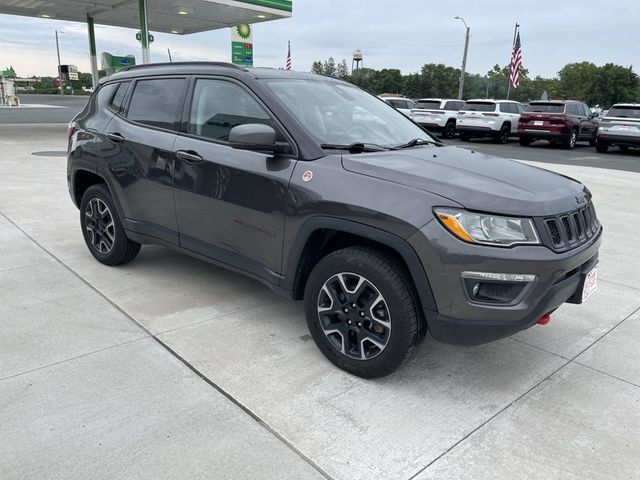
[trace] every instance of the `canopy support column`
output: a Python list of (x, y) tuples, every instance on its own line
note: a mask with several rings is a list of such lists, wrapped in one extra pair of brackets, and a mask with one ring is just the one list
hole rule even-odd
[(141, 33), (142, 55), (142, 63), (146, 64), (150, 63), (149, 44), (149, 33), (148, 29), (147, 8), (147, 0), (139, 0), (139, 9), (140, 29)]
[(87, 14), (87, 21), (89, 41), (90, 62), (91, 66), (92, 84), (94, 89), (97, 87), (99, 78), (98, 77), (98, 70), (96, 52), (95, 34), (94, 25), (94, 21), (93, 17)]

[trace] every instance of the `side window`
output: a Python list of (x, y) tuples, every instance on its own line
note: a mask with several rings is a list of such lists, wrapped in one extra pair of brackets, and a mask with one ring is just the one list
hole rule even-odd
[(524, 106), (520, 104), (515, 104), (516, 109), (516, 113), (521, 114), (524, 110)]
[(510, 108), (510, 104), (506, 103), (500, 103), (499, 106), (500, 112), (505, 113), (512, 113), (512, 111)]
[(571, 103), (567, 105), (567, 112), (571, 115), (579, 115), (578, 108), (577, 110), (577, 105), (573, 103)]
[(113, 112), (119, 113), (122, 109), (124, 99), (128, 89), (131, 82), (127, 81), (128, 82), (123, 82), (119, 83), (115, 94), (111, 100), (109, 107)]
[(591, 111), (589, 107), (585, 104), (582, 104), (584, 111), (584, 115), (588, 117), (592, 116), (591, 115)]
[(118, 86), (118, 83), (113, 83), (102, 86), (98, 91), (97, 94), (97, 103), (98, 107), (103, 107), (109, 100), (112, 96)]
[(446, 102), (444, 106), (444, 110), (453, 111), (459, 110), (459, 102), (451, 101), (447, 102)]
[(127, 113), (127, 118), (133, 121), (156, 127), (167, 129), (175, 129), (177, 115), (179, 106), (186, 83), (186, 79), (168, 79), (158, 79), (140, 80), (136, 82)]
[(196, 81), (193, 97), (188, 128), (188, 133), (220, 141), (227, 141), (231, 129), (235, 126), (252, 123), (267, 124), (277, 129), (270, 116), (247, 91), (232, 82), (221, 80), (200, 79)]

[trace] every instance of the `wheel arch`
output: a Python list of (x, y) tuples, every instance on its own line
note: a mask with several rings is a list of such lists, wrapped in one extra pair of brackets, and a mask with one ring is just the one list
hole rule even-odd
[(87, 189), (93, 185), (100, 184), (105, 184), (109, 189), (106, 179), (94, 171), (91, 171), (87, 169), (80, 168), (75, 170), (72, 180), (73, 190), (73, 200), (77, 207), (79, 207), (83, 196)]
[(320, 259), (333, 251), (350, 246), (367, 246), (377, 248), (395, 257), (406, 269), (412, 281), (422, 311), (436, 312), (435, 301), (427, 275), (416, 252), (406, 240), (394, 234), (370, 226), (347, 220), (330, 217), (319, 216), (308, 219), (302, 226), (286, 260), (285, 277), (282, 286), (289, 291), (294, 299), (302, 299), (306, 282), (311, 271)]

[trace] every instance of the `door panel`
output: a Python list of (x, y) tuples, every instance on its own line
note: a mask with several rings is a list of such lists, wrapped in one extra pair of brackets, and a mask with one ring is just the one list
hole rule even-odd
[[(178, 245), (178, 232), (173, 195), (173, 177), (174, 165), (172, 150), (176, 135), (171, 132), (157, 130), (130, 123), (117, 116), (108, 124), (107, 137), (112, 146), (109, 154), (104, 156), (109, 176), (115, 189), (115, 195), (119, 199), (126, 218), (137, 232), (153, 236)], [(108, 138), (119, 134), (122, 140)]]
[(255, 274), (273, 280), (273, 272), (280, 272), (281, 265), (286, 196), (289, 182), (295, 164), (295, 160), (275, 158), (269, 155), (255, 152), (236, 150), (228, 146), (198, 139), (179, 136), (174, 146), (174, 152), (184, 151), (204, 158), (197, 164), (174, 155), (175, 169), (175, 199), (180, 235), (180, 244), (185, 248)]

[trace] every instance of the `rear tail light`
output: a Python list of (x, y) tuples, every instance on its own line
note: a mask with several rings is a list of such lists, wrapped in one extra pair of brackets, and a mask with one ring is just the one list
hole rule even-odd
[(76, 123), (75, 121), (71, 121), (68, 125), (68, 130), (67, 135), (68, 133), (68, 139), (71, 139), (76, 130)]
[(566, 117), (564, 116), (555, 116), (549, 118), (549, 122), (552, 124), (565, 124), (566, 122)]
[(484, 113), (481, 115), (485, 116), (490, 117), (499, 117), (499, 114), (495, 113)]
[(462, 116), (464, 116), (466, 113), (467, 112), (459, 111), (457, 114), (457, 115)]

